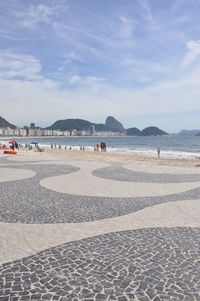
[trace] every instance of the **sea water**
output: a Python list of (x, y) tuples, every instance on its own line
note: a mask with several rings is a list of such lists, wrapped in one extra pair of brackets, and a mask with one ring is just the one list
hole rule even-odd
[(160, 146), (161, 150), (161, 156), (166, 157), (182, 158), (186, 158), (191, 159), (200, 158), (200, 136), (196, 136), (186, 137), (180, 136), (170, 135), (168, 136), (155, 136), (143, 137), (131, 136), (109, 137), (81, 136), (59, 137), (16, 137), (10, 137), (0, 138), (0, 143), (8, 143), (13, 138), (20, 144), (29, 144), (32, 142), (38, 142), (40, 146), (45, 147), (49, 147), (53, 144), (61, 145), (62, 149), (66, 146), (68, 148), (80, 149), (80, 146), (84, 146), (86, 150), (93, 151), (96, 144), (100, 144), (102, 140), (106, 143), (108, 151), (124, 153), (139, 153), (144, 155), (153, 157), (157, 155), (157, 147)]

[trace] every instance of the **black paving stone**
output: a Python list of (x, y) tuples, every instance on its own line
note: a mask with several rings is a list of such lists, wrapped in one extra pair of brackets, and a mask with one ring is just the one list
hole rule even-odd
[(135, 182), (146, 183), (176, 183), (191, 182), (200, 181), (200, 174), (170, 174), (154, 173), (150, 173), (131, 170), (124, 167), (123, 166), (114, 164), (115, 165), (109, 166), (111, 167), (100, 168), (93, 171), (92, 172), (93, 175), (102, 178), (109, 179), (117, 181)]
[[(153, 228), (147, 229), (133, 230), (107, 234), (64, 244), (40, 252), (35, 255), (0, 266), (0, 282), (2, 285), (1, 296), (0, 300), (8, 296), (6, 288), (7, 282), (6, 274), (12, 271), (18, 284), (10, 289), (10, 296), (15, 297), (19, 297), (19, 300), (33, 300), (37, 297), (41, 300), (115, 300), (119, 301), (128, 300), (159, 301), (170, 300), (175, 301), (200, 300), (200, 293), (199, 289), (200, 281), (200, 228)], [(53, 258), (57, 265), (52, 267), (50, 260), (49, 267), (45, 269), (46, 279), (42, 277), (43, 269), (37, 269), (37, 262), (46, 262), (49, 258)], [(32, 283), (32, 287), (26, 287), (23, 278), (24, 275), (23, 266), (26, 265), (28, 272), (28, 279), (31, 283), (33, 278), (38, 278), (38, 283)], [(23, 289), (16, 292), (17, 287)], [(146, 260), (147, 253), (149, 260)]]

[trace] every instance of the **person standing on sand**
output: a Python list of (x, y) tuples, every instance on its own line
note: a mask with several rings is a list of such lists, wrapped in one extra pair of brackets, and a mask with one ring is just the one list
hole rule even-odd
[(158, 146), (157, 151), (158, 158), (160, 158), (160, 146), (159, 148)]

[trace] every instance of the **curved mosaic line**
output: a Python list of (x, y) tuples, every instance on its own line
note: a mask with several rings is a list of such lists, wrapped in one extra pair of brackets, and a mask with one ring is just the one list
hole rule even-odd
[(151, 228), (149, 229), (133, 230), (102, 235), (65, 244), (39, 252), (35, 255), (0, 266), (0, 294), (6, 301), (13, 297), (17, 300), (71, 300), (115, 300), (119, 301), (126, 300), (170, 300), (175, 301), (200, 300), (200, 280), (199, 276), (200, 266), (200, 228)]
[[(80, 169), (76, 167), (63, 165), (30, 165), (26, 164), (26, 168), (37, 172), (36, 176), (32, 178), (20, 181), (0, 183), (0, 221), (12, 223), (61, 223), (74, 223), (91, 221), (114, 217), (123, 215), (143, 209), (143, 208), (167, 202), (196, 199), (200, 199), (200, 188), (195, 189), (181, 193), (167, 196), (149, 197), (143, 197), (129, 198), (77, 196), (53, 191), (45, 188), (40, 185), (39, 182), (42, 178), (74, 172)], [(21, 168), (25, 165), (16, 165), (11, 168)]]
[(117, 181), (135, 182), (148, 183), (175, 183), (192, 182), (199, 181), (200, 179), (200, 174), (170, 174), (154, 173), (150, 173), (138, 171), (131, 170), (119, 165), (115, 165), (107, 167), (96, 169), (91, 174), (97, 177), (104, 178)]

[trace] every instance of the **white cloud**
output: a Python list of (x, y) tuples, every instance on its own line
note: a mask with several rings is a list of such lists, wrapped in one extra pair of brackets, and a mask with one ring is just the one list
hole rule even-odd
[(38, 20), (40, 19), (40, 21), (49, 22), (50, 18), (50, 17), (53, 13), (53, 9), (45, 5), (41, 4), (40, 5), (33, 7), (35, 6), (31, 5), (30, 14), (30, 15), (33, 19)]
[(45, 126), (57, 119), (73, 117), (78, 117), (96, 121), (97, 120), (103, 120), (109, 114), (116, 116), (126, 125), (124, 121), (128, 119), (134, 119), (134, 116), (144, 116), (152, 115), (167, 114), (178, 112), (189, 112), (192, 110), (200, 111), (200, 97), (199, 84), (200, 68), (189, 74), (176, 80), (163, 82), (150, 87), (139, 89), (126, 89), (110, 85), (102, 79), (92, 76), (82, 77), (78, 75), (71, 78), (72, 84), (76, 86), (76, 90), (65, 87), (61, 87), (57, 81), (43, 79), (39, 81), (27, 81), (0, 79), (1, 111), (14, 123), (22, 125), (26, 122), (28, 124), (30, 120), (34, 120), (40, 125)]
[(81, 80), (80, 76), (74, 75), (76, 76), (72, 76), (69, 80), (70, 85), (73, 85), (80, 82)]
[(183, 60), (183, 67), (187, 67), (191, 65), (200, 55), (200, 40), (195, 41), (193, 40), (186, 42), (186, 46), (187, 52)]
[[(179, 76), (180, 62), (172, 59), (171, 60), (170, 65), (168, 61), (164, 62), (161, 60), (143, 59), (139, 59), (129, 56), (125, 57), (125, 55), (120, 62), (121, 70), (121, 75), (123, 72), (123, 76), (129, 80), (131, 79), (135, 87), (137, 83), (147, 85), (154, 85), (154, 84), (170, 78), (175, 77)], [(174, 68), (176, 68), (176, 74), (173, 73)]]
[[(23, 0), (14, 0), (10, 1), (6, 1), (6, 5), (0, 0), (0, 34), (2, 38), (12, 40), (26, 40), (37, 39), (41, 37), (49, 38), (49, 33), (52, 28), (54, 20), (61, 19), (68, 9), (68, 6), (65, 2), (65, 0), (45, 1), (39, 1), (31, 0), (27, 1)], [(27, 47), (30, 45), (26, 45)], [(36, 34), (36, 36), (33, 35)]]
[(60, 72), (63, 72), (70, 63), (77, 63), (84, 62), (84, 61), (81, 56), (74, 52), (75, 51), (70, 51), (72, 52), (65, 53), (63, 60), (61, 64), (58, 68), (59, 73)]
[(54, 13), (54, 8), (42, 4), (38, 5), (33, 5), (31, 4), (28, 9), (22, 12), (18, 12), (18, 16), (22, 16), (20, 17), (22, 18), (20, 22), (22, 26), (32, 29), (33, 29), (40, 23), (50, 23), (52, 17)]
[(152, 16), (149, 4), (147, 0), (139, 0), (139, 2), (145, 13), (146, 17), (148, 21), (152, 21), (153, 20), (153, 16)]
[(133, 22), (127, 18), (126, 18), (122, 16), (120, 18), (121, 23), (120, 34), (123, 39), (130, 38), (132, 36), (133, 30)]
[(25, 80), (37, 80), (41, 79), (40, 70), (41, 72), (41, 67), (40, 63), (37, 59), (30, 55), (15, 54), (9, 51), (2, 51), (4, 52), (0, 52), (0, 78), (6, 79), (10, 79), (14, 78), (19, 77)]
[(85, 86), (90, 86), (94, 84), (98, 84), (98, 83), (106, 81), (106, 79), (101, 77), (92, 76), (88, 76), (82, 77), (78, 75), (76, 75), (72, 76), (69, 80), (69, 84), (72, 85)]
[(65, 54), (64, 57), (66, 62), (77, 61), (82, 61), (82, 60), (81, 56), (77, 54), (73, 51), (70, 52)]

